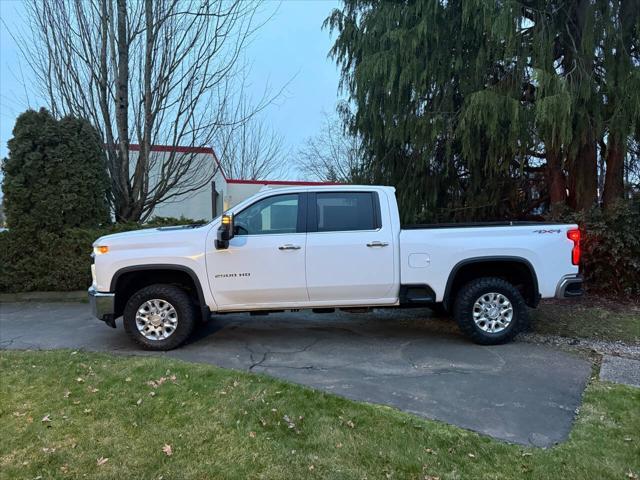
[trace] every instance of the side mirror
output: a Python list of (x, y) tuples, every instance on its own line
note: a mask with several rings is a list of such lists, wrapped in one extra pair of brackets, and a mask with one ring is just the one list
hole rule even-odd
[(223, 214), (221, 219), (221, 223), (218, 229), (217, 234), (217, 238), (215, 244), (216, 249), (227, 249), (229, 245), (229, 241), (233, 238), (234, 234), (234, 227), (233, 216), (229, 214)]

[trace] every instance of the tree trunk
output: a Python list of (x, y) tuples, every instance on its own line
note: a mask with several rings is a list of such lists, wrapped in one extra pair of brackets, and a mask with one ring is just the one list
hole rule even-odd
[(550, 207), (556, 204), (562, 204), (566, 203), (567, 196), (566, 191), (566, 181), (562, 166), (562, 156), (558, 150), (548, 150), (546, 157), (547, 160), (545, 170), (546, 182), (548, 186)]
[(597, 198), (597, 151), (595, 138), (591, 132), (586, 141), (583, 141), (579, 147), (576, 154), (570, 163), (569, 186), (569, 204), (574, 210), (579, 211), (587, 210), (593, 206)]
[(604, 208), (610, 208), (615, 204), (617, 200), (624, 198), (624, 164), (625, 152), (624, 145), (617, 135), (610, 135), (607, 147), (606, 162), (606, 171), (603, 198)]
[(128, 113), (129, 107), (129, 44), (127, 22), (127, 7), (126, 0), (117, 0), (117, 70), (116, 93), (116, 122), (118, 137), (117, 141), (119, 161), (119, 169), (118, 173), (120, 184), (124, 186), (124, 190), (121, 194), (120, 206), (116, 209), (116, 217), (118, 221), (136, 221), (138, 218), (131, 218), (131, 189), (129, 179), (129, 146), (130, 142)]

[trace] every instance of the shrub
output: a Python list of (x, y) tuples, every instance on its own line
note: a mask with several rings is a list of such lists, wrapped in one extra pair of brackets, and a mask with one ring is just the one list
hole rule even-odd
[(630, 299), (640, 297), (640, 208), (621, 202), (612, 208), (605, 211), (598, 209), (591, 211), (580, 218), (585, 235), (583, 265), (585, 275), (589, 289), (598, 293), (609, 296), (614, 295), (625, 296)]
[(59, 232), (50, 232), (43, 230), (12, 229), (0, 233), (0, 292), (5, 293), (32, 291), (61, 291), (82, 290), (88, 288), (91, 283), (90, 271), (92, 244), (100, 236), (143, 228), (170, 225), (199, 223), (189, 219), (171, 219), (159, 218), (141, 227), (138, 223), (116, 224), (98, 228), (74, 228)]
[(109, 212), (107, 203), (108, 179), (102, 143), (97, 132), (86, 120), (70, 117), (57, 120), (45, 109), (38, 111), (28, 110), (19, 116), (13, 130), (13, 136), (8, 143), (9, 154), (3, 163), (3, 186), (6, 221), (10, 229), (25, 229), (43, 231), (60, 232), (67, 228), (84, 227), (94, 227), (109, 222)]
[(556, 212), (554, 219), (578, 223), (583, 233), (581, 268), (589, 291), (608, 296), (621, 296), (630, 299), (640, 297), (640, 203), (620, 202), (608, 210), (597, 208), (581, 213)]

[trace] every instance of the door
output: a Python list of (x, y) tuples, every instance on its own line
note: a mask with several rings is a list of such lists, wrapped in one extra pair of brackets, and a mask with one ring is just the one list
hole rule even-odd
[(383, 225), (381, 219), (381, 207), (377, 192), (366, 192), (340, 191), (310, 193), (308, 197), (308, 226), (306, 264), (309, 299), (313, 302), (332, 302), (338, 305), (358, 304), (391, 303), (395, 302), (394, 281), (394, 245), (391, 225)]
[(262, 198), (234, 215), (234, 237), (230, 240), (228, 249), (211, 251), (208, 261), (210, 280), (216, 302), (221, 309), (231, 310), (246, 308), (266, 307), (270, 304), (299, 303), (308, 301), (305, 274), (305, 217), (304, 194), (282, 194)]

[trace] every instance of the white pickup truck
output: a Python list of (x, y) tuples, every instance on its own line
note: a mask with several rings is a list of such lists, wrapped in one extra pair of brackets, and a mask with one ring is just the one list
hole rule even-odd
[(581, 296), (583, 278), (579, 275), (580, 233), (576, 225), (507, 222), (494, 224), (430, 225), (401, 228), (394, 188), (379, 186), (323, 186), (265, 189), (206, 225), (148, 229), (100, 237), (94, 244), (92, 271), (93, 283), (88, 292), (95, 316), (115, 328), (115, 320), (122, 315), (125, 331), (142, 347), (155, 350), (173, 349), (187, 340), (197, 323), (214, 313), (247, 312), (258, 314), (310, 308), (320, 313), (341, 309), (358, 311), (367, 308), (428, 306), (451, 312), (462, 331), (476, 343), (495, 344), (507, 341), (528, 325), (528, 307), (535, 307), (540, 298)]

